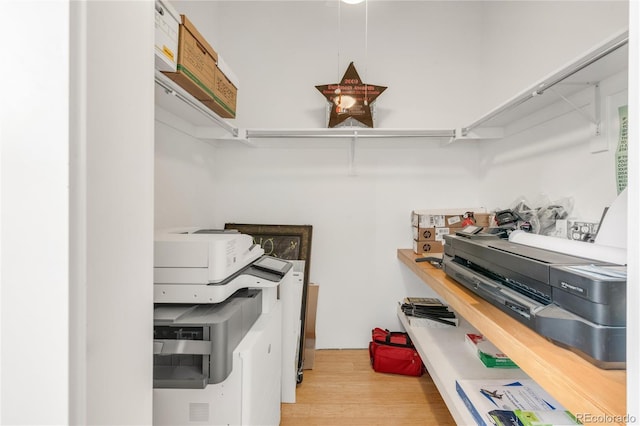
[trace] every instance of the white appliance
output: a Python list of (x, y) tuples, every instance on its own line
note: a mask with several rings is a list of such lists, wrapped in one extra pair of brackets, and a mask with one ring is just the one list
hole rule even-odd
[(259, 246), (253, 243), (253, 239), (250, 235), (242, 234), (236, 231), (206, 230), (195, 228), (187, 228), (156, 232), (154, 246), (154, 284), (200, 284), (219, 283), (227, 278), (264, 254), (264, 250)]
[[(154, 343), (154, 425), (279, 425), (281, 402), (295, 402), (295, 390), (297, 382), (297, 366), (295, 362), (299, 341), (295, 330), (299, 329), (300, 307), (299, 286), (294, 285), (294, 268), (290, 262), (262, 255), (263, 249), (254, 245), (250, 236), (235, 232), (204, 230), (192, 228), (157, 232), (154, 259), (154, 332), (157, 337)], [(217, 363), (230, 361), (223, 369)]]
[(251, 329), (233, 352), (233, 371), (223, 383), (209, 385), (203, 389), (153, 389), (153, 425), (248, 425), (265, 426), (278, 425), (280, 421), (281, 349), (281, 320), (282, 302), (277, 301), (270, 313), (261, 315)]

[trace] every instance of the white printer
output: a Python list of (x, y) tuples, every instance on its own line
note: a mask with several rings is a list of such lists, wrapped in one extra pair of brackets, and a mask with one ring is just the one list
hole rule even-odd
[(154, 283), (183, 284), (200, 284), (219, 283), (264, 254), (264, 249), (254, 244), (251, 236), (234, 231), (191, 229), (185, 230), (164, 231), (156, 233), (154, 247)]
[(281, 390), (283, 381), (282, 352), (296, 349), (296, 342), (283, 342), (283, 303), (292, 286), (292, 263), (265, 255), (262, 248), (254, 244), (251, 236), (234, 231), (184, 228), (156, 232), (154, 247), (154, 400), (153, 425), (198, 424), (278, 425), (280, 421)]
[(154, 248), (154, 303), (221, 303), (241, 288), (260, 288), (271, 297), (263, 297), (263, 308), (268, 311), (271, 302), (275, 297), (280, 280), (291, 267), (289, 262), (266, 256), (263, 249), (254, 243), (251, 236), (231, 230), (212, 230), (196, 228), (166, 230), (156, 233)]

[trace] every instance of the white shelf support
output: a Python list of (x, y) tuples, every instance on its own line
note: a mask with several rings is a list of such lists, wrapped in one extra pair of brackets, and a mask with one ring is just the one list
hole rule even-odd
[(561, 99), (570, 106), (576, 112), (583, 117), (586, 121), (595, 125), (596, 129), (596, 136), (600, 135), (601, 114), (600, 109), (601, 99), (600, 90), (600, 86), (599, 82), (594, 85), (594, 115), (592, 116), (590, 115), (577, 105), (569, 99), (552, 88), (548, 89), (553, 93)]
[(460, 128), (456, 129), (455, 135), (450, 142), (465, 140), (481, 140), (502, 139), (504, 136), (504, 128), (500, 127), (483, 127), (481, 128), (476, 128), (472, 130), (468, 130), (464, 128)]
[(594, 87), (594, 108), (596, 131), (595, 133), (596, 137), (601, 136), (602, 132), (601, 123), (602, 125), (601, 101), (601, 94), (600, 85), (598, 82)]

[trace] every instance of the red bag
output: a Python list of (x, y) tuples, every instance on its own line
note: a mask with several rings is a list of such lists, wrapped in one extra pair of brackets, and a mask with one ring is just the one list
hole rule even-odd
[(423, 365), (421, 359), (412, 342), (408, 334), (404, 332), (391, 332), (387, 330), (375, 327), (372, 331), (372, 340), (369, 345), (369, 349), (371, 364), (375, 372), (389, 373), (413, 376), (421, 376), (423, 373)]

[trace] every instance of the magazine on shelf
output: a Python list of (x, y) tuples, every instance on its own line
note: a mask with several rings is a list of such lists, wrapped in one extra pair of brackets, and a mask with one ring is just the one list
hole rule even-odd
[(471, 333), (467, 333), (465, 336), (465, 340), (470, 348), (471, 348), (485, 366), (489, 368), (518, 368), (518, 366), (507, 356), (481, 334)]
[(519, 425), (526, 426), (557, 425), (557, 426), (581, 424), (572, 413), (567, 410), (536, 383), (530, 379), (509, 380), (505, 379), (480, 379), (476, 380), (456, 380), (456, 390), (478, 425), (483, 426)]

